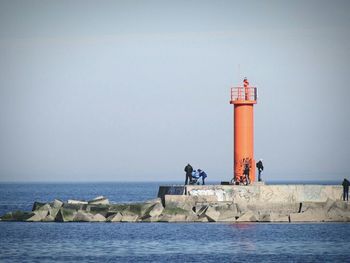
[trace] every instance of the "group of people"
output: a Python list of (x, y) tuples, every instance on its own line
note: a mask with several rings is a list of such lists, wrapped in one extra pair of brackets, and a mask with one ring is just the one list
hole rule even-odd
[(199, 180), (201, 177), (202, 181), (202, 185), (205, 185), (205, 179), (207, 176), (207, 175), (203, 170), (199, 169), (196, 170), (189, 164), (188, 163), (184, 169), (184, 170), (186, 173), (185, 185), (190, 184), (199, 184)]
[[(199, 184), (199, 179), (202, 178), (202, 185), (205, 185), (205, 180), (208, 176), (207, 175), (203, 170), (199, 169), (195, 170), (190, 164), (187, 164), (184, 170), (186, 173), (185, 185), (190, 184)], [(246, 184), (250, 184), (250, 176), (249, 178), (250, 170), (250, 165), (247, 161), (244, 165), (243, 170), (243, 177), (240, 179), (244, 178), (244, 181), (238, 183)], [(264, 166), (262, 162), (262, 158), (256, 163), (256, 167), (258, 170), (258, 180), (260, 183), (261, 179), (261, 175), (263, 170), (264, 170)]]
[[(185, 166), (184, 170), (186, 174), (185, 185), (190, 184), (199, 184), (199, 180), (201, 177), (202, 181), (202, 185), (205, 185), (205, 179), (207, 175), (203, 170), (199, 169), (195, 170), (189, 163)], [(241, 182), (237, 182), (239, 183), (244, 184), (250, 184), (250, 165), (249, 161), (244, 163), (243, 172), (243, 177), (241, 177)], [(261, 175), (264, 168), (262, 161), (262, 159), (261, 159), (257, 162), (256, 166), (258, 170), (258, 180), (260, 183), (261, 179)]]
[[(195, 170), (190, 164), (187, 164), (184, 169), (186, 173), (185, 185), (190, 184), (190, 185), (199, 184), (199, 180), (201, 177), (202, 181), (202, 185), (205, 185), (205, 180), (207, 177), (207, 175), (203, 170), (199, 169)], [(236, 183), (246, 184), (250, 184), (250, 163), (246, 162), (244, 163), (243, 172), (243, 177), (241, 177), (241, 181)], [(350, 183), (345, 177), (342, 183), (343, 189), (343, 201), (348, 201), (349, 199), (349, 191)], [(258, 180), (260, 183), (261, 179), (261, 175), (264, 169), (263, 163), (261, 158), (256, 164), (256, 166), (258, 170)]]

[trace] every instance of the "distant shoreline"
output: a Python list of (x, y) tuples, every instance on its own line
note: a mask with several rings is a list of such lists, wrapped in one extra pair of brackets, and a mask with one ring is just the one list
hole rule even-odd
[[(111, 183), (116, 184), (169, 184), (184, 185), (183, 181), (0, 181), (0, 184), (107, 184)], [(287, 184), (287, 185), (291, 184), (296, 185), (294, 184), (298, 184), (315, 185), (313, 184), (322, 185), (341, 185), (342, 180), (331, 180), (327, 181), (319, 180), (304, 180), (306, 181), (298, 180), (272, 180), (270, 181), (265, 181), (266, 184), (271, 185)], [(217, 181), (208, 181), (206, 185), (217, 185), (221, 183)]]

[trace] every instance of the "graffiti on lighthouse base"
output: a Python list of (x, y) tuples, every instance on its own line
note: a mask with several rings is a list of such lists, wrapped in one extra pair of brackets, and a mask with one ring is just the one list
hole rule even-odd
[[(241, 183), (244, 184), (249, 184), (251, 181), (252, 161), (253, 163), (252, 158), (246, 157), (239, 160), (235, 163), (235, 167), (239, 168), (238, 169), (237, 174), (235, 174), (235, 182)], [(248, 169), (248, 173), (247, 177), (245, 176), (244, 171), (247, 167)]]

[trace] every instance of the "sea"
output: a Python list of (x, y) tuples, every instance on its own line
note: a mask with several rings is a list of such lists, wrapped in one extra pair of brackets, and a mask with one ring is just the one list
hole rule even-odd
[[(0, 262), (182, 262), (342, 262), (350, 262), (350, 223), (196, 223), (40, 223), (18, 222), (0, 222)], [(108, 197), (111, 202), (128, 202), (141, 201), (156, 198), (159, 185), (166, 185), (170, 182), (133, 182), (129, 183), (111, 182), (103, 183), (0, 183), (0, 216), (9, 211), (22, 210), (31, 210), (34, 201), (49, 202), (55, 199), (65, 200), (70, 199), (88, 200), (101, 195)]]

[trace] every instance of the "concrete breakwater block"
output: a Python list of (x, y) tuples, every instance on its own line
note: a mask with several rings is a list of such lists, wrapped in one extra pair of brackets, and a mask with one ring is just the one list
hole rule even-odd
[(53, 202), (44, 204), (36, 202), (33, 206), (33, 211), (27, 212), (20, 211), (7, 213), (1, 217), (1, 221), (17, 221), (40, 222), (54, 222), (52, 221), (61, 222), (126, 222), (153, 221), (161, 215), (164, 209), (160, 198), (138, 203), (116, 204), (96, 204), (90, 203), (86, 204), (82, 203), (66, 203), (56, 200)]
[(159, 188), (157, 197), (161, 199), (164, 206), (165, 199), (165, 195), (185, 195), (186, 193), (186, 187), (182, 185), (181, 186), (177, 185), (172, 185), (168, 186), (160, 186)]

